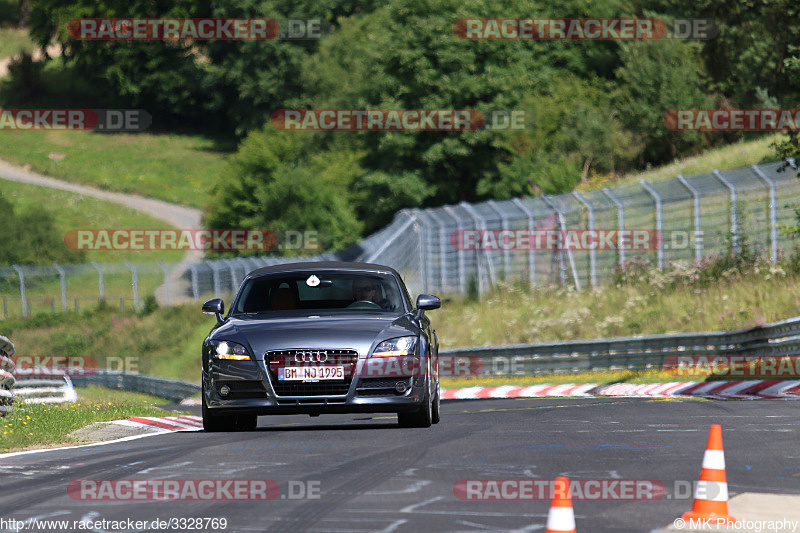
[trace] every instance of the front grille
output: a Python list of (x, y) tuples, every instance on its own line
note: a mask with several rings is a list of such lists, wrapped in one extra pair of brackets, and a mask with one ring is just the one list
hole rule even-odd
[[(277, 396), (324, 396), (347, 395), (352, 381), (352, 377), (358, 360), (358, 352), (353, 350), (329, 349), (325, 350), (315, 349), (272, 350), (265, 354), (265, 362), (269, 370), (270, 380)], [(323, 380), (318, 382), (278, 381), (278, 369), (282, 366), (303, 366), (304, 363), (299, 363), (295, 360), (295, 356), (302, 353), (325, 354), (325, 362), (312, 364), (339, 365), (344, 365), (344, 379), (335, 381)]]
[(412, 378), (363, 378), (359, 380), (357, 387), (357, 396), (388, 396), (405, 394), (396, 391), (395, 387), (398, 382), (404, 382), (407, 388), (410, 388)]

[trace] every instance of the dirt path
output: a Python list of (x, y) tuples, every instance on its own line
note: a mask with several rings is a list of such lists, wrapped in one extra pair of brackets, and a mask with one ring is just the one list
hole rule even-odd
[[(16, 56), (13, 56), (0, 59), (0, 78), (8, 74), (8, 67), (11, 62)], [(47, 48), (47, 52), (50, 57), (55, 57), (61, 54), (61, 47), (58, 45), (49, 45)], [(44, 57), (40, 49), (36, 48), (32, 53), (32, 59), (35, 61), (40, 61)]]
[[(164, 201), (132, 194), (127, 194), (107, 191), (93, 187), (66, 182), (32, 172), (25, 168), (20, 168), (0, 159), (0, 179), (13, 181), (67, 191), (119, 204), (139, 211), (179, 229), (201, 229), (202, 210), (169, 203)], [(182, 278), (190, 263), (200, 262), (203, 257), (202, 251), (189, 251), (184, 258), (170, 273), (170, 293), (169, 304), (185, 300), (184, 282)], [(162, 287), (157, 290), (156, 297), (159, 303), (164, 305), (167, 301)]]

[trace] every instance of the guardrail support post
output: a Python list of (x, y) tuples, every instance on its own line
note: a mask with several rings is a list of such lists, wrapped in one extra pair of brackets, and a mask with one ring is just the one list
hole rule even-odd
[[(624, 204), (620, 198), (608, 188), (606, 187), (602, 189), (602, 190), (607, 197), (615, 204), (618, 210), (618, 230), (623, 231), (625, 228), (625, 215)], [(618, 252), (618, 262), (620, 266), (623, 266), (625, 261), (625, 251), (624, 247), (619, 247)]]
[(99, 301), (105, 301), (105, 294), (104, 275), (103, 270), (101, 265), (96, 262), (92, 261), (91, 264), (98, 272)]
[(131, 272), (132, 276), (131, 280), (132, 280), (133, 306), (134, 311), (138, 311), (139, 309), (138, 279), (138, 272), (135, 266), (130, 262), (126, 260), (126, 265)]
[(196, 301), (199, 300), (199, 283), (197, 269), (196, 265), (190, 263), (189, 267), (191, 274), (192, 291), (194, 300)]
[(12, 265), (12, 268), (17, 272), (20, 282), (21, 308), (23, 318), (28, 318), (28, 308), (25, 289), (25, 280), (23, 270), (17, 265)]
[[(526, 215), (528, 224), (528, 230), (530, 233), (530, 241), (534, 239), (535, 223), (534, 214), (522, 199), (513, 197), (512, 202)], [(535, 247), (535, 246), (532, 241), (528, 252), (529, 280), (529, 285), (534, 286), (536, 279)]]
[[(584, 205), (585, 205), (588, 211), (588, 228), (590, 232), (594, 232), (595, 226), (594, 206), (578, 191), (574, 191), (573, 196), (577, 199)], [(596, 247), (593, 247), (590, 251), (590, 281), (593, 288), (597, 286)]]
[(777, 233), (777, 214), (776, 187), (774, 181), (770, 178), (756, 165), (752, 165), (751, 168), (762, 180), (766, 182), (769, 188), (769, 213), (770, 235), (770, 252), (771, 262), (774, 266), (777, 262), (777, 248), (778, 244)]
[[(466, 284), (465, 264), (464, 257), (464, 250), (457, 250), (458, 262), (457, 261), (458, 269), (459, 288), (461, 293), (467, 293)], [(455, 222), (457, 231), (459, 230), (463, 231), (463, 228), (461, 224), (461, 219), (453, 213), (453, 208), (450, 206), (444, 206), (445, 211)]]
[[(484, 219), (474, 208), (474, 207), (466, 202), (461, 202), (460, 206), (469, 212), (478, 228), (485, 231), (489, 231)], [(487, 269), (489, 273), (489, 284), (492, 286), (496, 285), (496, 277), (493, 262), (488, 250), (483, 249), (483, 255), (487, 264)], [(479, 297), (483, 297), (483, 292), (482, 288), (483, 284), (483, 279), (482, 270), (480, 266), (480, 255), (479, 251), (476, 255), (476, 262), (478, 269), (478, 293)]]
[(57, 271), (59, 275), (60, 281), (60, 291), (62, 311), (66, 313), (67, 307), (66, 284), (66, 272), (58, 263), (54, 263), (53, 266)]
[[(567, 231), (566, 220), (563, 213), (552, 200), (546, 195), (542, 195), (541, 197), (553, 210), (556, 214), (559, 221), (559, 225), (565, 237)], [(566, 252), (572, 273), (576, 290), (581, 290), (580, 281), (578, 277), (572, 250), (567, 247)], [(566, 274), (565, 267), (562, 259), (561, 266), (561, 273), (562, 285), (566, 280)]]
[(664, 237), (663, 232), (663, 209), (661, 196), (658, 193), (646, 180), (642, 179), (639, 182), (654, 199), (656, 204), (656, 230), (660, 238), (662, 245), (657, 247), (657, 261), (659, 270), (663, 272), (664, 253), (663, 246), (663, 241)]
[[(507, 215), (499, 208), (497, 206), (495, 200), (488, 200), (487, 204), (501, 217), (501, 228), (504, 232), (510, 229)], [(505, 280), (509, 282), (511, 275), (511, 271), (510, 250), (507, 248), (503, 248), (503, 271)]]
[(695, 260), (699, 262), (702, 258), (701, 217), (700, 193), (682, 174), (678, 174), (677, 178), (682, 185), (692, 194), (693, 198), (694, 237), (695, 256)]
[(730, 191), (730, 200), (731, 204), (730, 213), (730, 227), (731, 235), (732, 253), (736, 256), (739, 252), (738, 234), (737, 205), (737, 192), (735, 186), (721, 174), (719, 170), (715, 169), (714, 168), (713, 173)]
[(164, 304), (169, 307), (170, 303), (170, 293), (169, 274), (169, 270), (165, 263), (159, 260), (158, 264), (161, 268), (163, 272), (164, 276), (164, 284), (163, 282), (164, 290)]

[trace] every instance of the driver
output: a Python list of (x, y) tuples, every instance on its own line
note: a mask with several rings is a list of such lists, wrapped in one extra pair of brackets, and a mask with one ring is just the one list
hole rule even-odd
[(360, 278), (354, 281), (352, 289), (353, 293), (353, 297), (355, 301), (368, 301), (379, 305), (385, 309), (389, 304), (388, 300), (382, 298), (380, 287), (379, 283), (373, 280)]

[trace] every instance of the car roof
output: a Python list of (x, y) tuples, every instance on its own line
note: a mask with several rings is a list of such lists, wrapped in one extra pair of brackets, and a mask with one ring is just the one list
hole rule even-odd
[(383, 265), (361, 262), (318, 261), (311, 261), (307, 262), (300, 262), (280, 264), (264, 267), (252, 271), (247, 275), (254, 276), (277, 272), (286, 272), (308, 270), (330, 270), (353, 271), (380, 271), (389, 272), (402, 279), (399, 273), (393, 268)]

